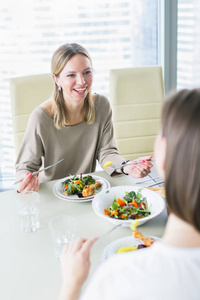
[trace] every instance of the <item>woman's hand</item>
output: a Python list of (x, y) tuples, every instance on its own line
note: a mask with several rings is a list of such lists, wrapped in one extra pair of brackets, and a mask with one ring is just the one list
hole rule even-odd
[(90, 269), (90, 251), (92, 246), (97, 239), (98, 238), (86, 239), (88, 240), (82, 238), (78, 238), (68, 245), (64, 246), (61, 257), (61, 265), (63, 277), (63, 283), (61, 292), (59, 300), (70, 299), (78, 299), (80, 292), (81, 288), (87, 277)]
[(142, 178), (146, 176), (150, 173), (151, 173), (151, 169), (153, 166), (152, 162), (150, 161), (152, 157), (153, 156), (143, 156), (145, 157), (140, 157), (133, 161), (137, 161), (139, 160), (143, 162), (141, 163), (124, 167), (124, 172), (127, 173), (133, 177), (138, 178)]
[(32, 176), (32, 173), (26, 173), (26, 174), (23, 180), (18, 184), (17, 191), (20, 193), (25, 193), (29, 191), (34, 191), (38, 192), (40, 183), (39, 184), (39, 180), (37, 176), (37, 175)]

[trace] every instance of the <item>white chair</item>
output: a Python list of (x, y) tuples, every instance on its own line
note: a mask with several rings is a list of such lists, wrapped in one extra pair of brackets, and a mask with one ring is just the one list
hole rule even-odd
[(132, 160), (141, 156), (148, 155), (153, 155), (153, 149), (154, 141), (160, 127), (160, 120), (161, 108), (164, 97), (164, 88), (162, 72), (162, 68), (159, 66), (150, 66), (148, 67), (118, 69), (114, 69), (110, 70), (110, 98), (113, 114), (113, 120), (116, 142), (120, 155), (127, 159)]
[(12, 114), (13, 127), (15, 146), (16, 154), (17, 154), (23, 137), (26, 129), (30, 113), (39, 105), (46, 100), (52, 95), (54, 86), (54, 82), (52, 78), (51, 74), (38, 74), (34, 75), (12, 78), (10, 80), (10, 91)]

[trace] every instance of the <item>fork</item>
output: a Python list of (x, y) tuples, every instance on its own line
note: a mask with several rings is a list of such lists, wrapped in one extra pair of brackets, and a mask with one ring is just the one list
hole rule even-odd
[(107, 232), (104, 234), (99, 236), (99, 239), (105, 237), (106, 236), (119, 227), (120, 227), (124, 224), (121, 223), (115, 226)]
[(154, 162), (154, 158), (151, 158), (151, 160), (137, 160), (130, 162), (126, 162), (128, 163), (117, 165), (113, 164), (109, 166), (110, 168), (117, 169), (121, 169), (121, 168), (129, 165), (133, 165), (141, 163), (147, 162), (149, 161)]
[[(41, 172), (50, 168), (58, 164), (59, 163), (64, 160), (64, 158), (60, 160), (55, 163), (44, 168), (39, 170), (32, 173), (32, 176), (36, 175)], [(21, 179), (13, 183), (13, 185), (14, 185), (22, 181), (24, 178)]]
[(134, 161), (136, 162), (132, 161), (134, 162), (130, 162), (123, 164), (117, 165), (113, 164), (109, 166), (110, 168), (117, 169), (121, 169), (121, 168), (126, 166), (131, 165), (142, 163), (144, 163), (144, 161)]

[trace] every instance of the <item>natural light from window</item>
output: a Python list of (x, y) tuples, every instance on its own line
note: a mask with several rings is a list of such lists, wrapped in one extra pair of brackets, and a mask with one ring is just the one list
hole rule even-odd
[(93, 92), (97, 92), (105, 95), (109, 97), (109, 69), (127, 67), (149, 65), (156, 65), (158, 61), (158, 0), (97, 0), (93, 1), (75, 0), (71, 1), (51, 0), (19, 0), (17, 1), (9, 0), (3, 2), (0, 7), (1, 19), (0, 33), (1, 37), (0, 52), (0, 62), (1, 66), (0, 73), (0, 124), (1, 128), (0, 139), (1, 159), (0, 164), (2, 176), (7, 177), (14, 175), (14, 167), (15, 155), (12, 128), (11, 112), (9, 90), (9, 78), (33, 74), (50, 72), (50, 65), (51, 57), (56, 48), (62, 44), (74, 42), (79, 43), (86, 47), (90, 54), (93, 60), (94, 74), (94, 79)]

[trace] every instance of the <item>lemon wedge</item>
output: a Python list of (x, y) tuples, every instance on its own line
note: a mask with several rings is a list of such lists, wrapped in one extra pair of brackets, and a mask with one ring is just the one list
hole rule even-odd
[(103, 167), (105, 167), (103, 168), (108, 167), (114, 163), (112, 161), (108, 161), (106, 162), (105, 163)]
[(137, 250), (137, 246), (130, 246), (126, 247), (122, 247), (117, 250), (117, 254), (120, 253), (131, 251)]
[(132, 222), (130, 225), (130, 229), (132, 230), (135, 230), (139, 223), (138, 221), (134, 221), (136, 222)]

